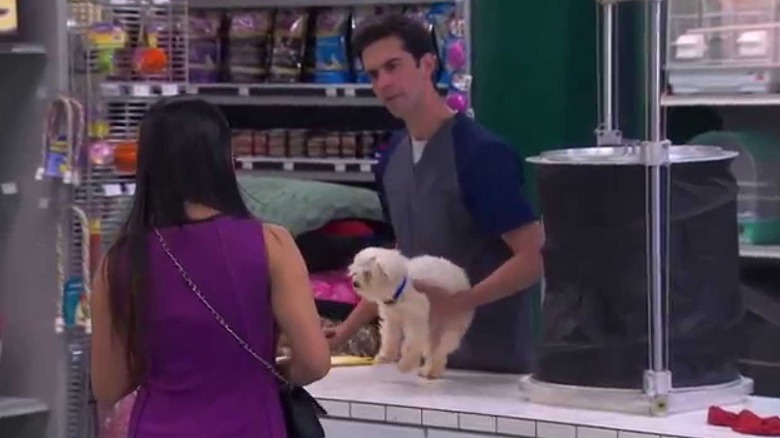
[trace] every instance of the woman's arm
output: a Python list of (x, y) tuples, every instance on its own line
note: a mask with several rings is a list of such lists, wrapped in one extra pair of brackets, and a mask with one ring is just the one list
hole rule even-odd
[(107, 406), (111, 406), (131, 392), (135, 386), (128, 367), (126, 349), (123, 341), (114, 329), (109, 304), (110, 292), (108, 288), (106, 259), (100, 262), (100, 268), (93, 279), (91, 298), (92, 329), (91, 342), (91, 374), (92, 390), (98, 402)]
[(271, 276), (271, 292), (273, 313), (282, 331), (288, 338), (292, 352), (289, 367), (285, 367), (290, 380), (297, 384), (304, 385), (317, 381), (326, 375), (330, 368), (330, 353), (329, 346), (320, 326), (320, 321), (316, 308), (305, 263), (290, 233), (282, 227), (271, 225), (263, 225)]

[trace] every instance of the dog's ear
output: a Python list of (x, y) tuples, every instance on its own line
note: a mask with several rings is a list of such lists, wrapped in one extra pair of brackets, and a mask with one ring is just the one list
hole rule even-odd
[(375, 256), (370, 259), (370, 261), (374, 266), (376, 270), (380, 275), (386, 279), (390, 278), (389, 277), (389, 276), (383, 267), (381, 263), (378, 261), (376, 256)]

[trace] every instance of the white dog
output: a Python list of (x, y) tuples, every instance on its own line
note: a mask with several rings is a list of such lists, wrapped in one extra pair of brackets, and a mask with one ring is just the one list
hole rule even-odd
[[(471, 284), (464, 270), (447, 260), (439, 257), (421, 256), (409, 259), (400, 254), (397, 250), (373, 247), (360, 251), (355, 257), (349, 271), (356, 292), (362, 297), (378, 304), (381, 321), (381, 347), (375, 363), (392, 363), (397, 361), (399, 370), (405, 373), (419, 367), (418, 375), (431, 379), (440, 378), (446, 367), (448, 356), (457, 349), (473, 318), (473, 310), (444, 323), (439, 336), (433, 339), (429, 321), (429, 302), (426, 296), (414, 288), (413, 281), (423, 281), (455, 293), (471, 288)], [(420, 367), (422, 358), (425, 363)]]

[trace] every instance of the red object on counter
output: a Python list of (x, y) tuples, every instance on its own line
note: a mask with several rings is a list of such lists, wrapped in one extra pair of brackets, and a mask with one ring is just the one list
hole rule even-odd
[(743, 410), (738, 413), (730, 412), (716, 406), (711, 406), (708, 411), (707, 422), (712, 425), (718, 426), (729, 427), (736, 432), (752, 435), (761, 436), (780, 436), (780, 417), (776, 416), (768, 417), (760, 417), (754, 413), (748, 410)]
[(372, 228), (364, 222), (359, 220), (338, 220), (330, 222), (321, 228), (319, 231), (325, 234), (343, 236), (370, 236), (374, 232)]

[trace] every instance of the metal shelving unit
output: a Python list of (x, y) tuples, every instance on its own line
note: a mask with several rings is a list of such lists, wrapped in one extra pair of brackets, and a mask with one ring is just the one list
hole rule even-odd
[(0, 43), (0, 56), (13, 55), (46, 55), (46, 49), (44, 45), (32, 43)]
[(239, 164), (239, 168), (244, 171), (255, 171), (260, 170), (264, 176), (280, 176), (293, 177), (298, 179), (317, 180), (335, 182), (346, 182), (367, 183), (375, 181), (373, 171), (377, 161), (373, 159), (314, 158), (294, 157), (285, 158), (240, 156), (236, 158)]
[(758, 245), (740, 245), (740, 254), (742, 258), (749, 259), (772, 260), (776, 260), (780, 261), (780, 245), (768, 245), (764, 246)]
[[(386, 123), (386, 117), (369, 84), (262, 83), (248, 84), (218, 83), (195, 83), (189, 81), (189, 26), (192, 8), (215, 8), (223, 11), (238, 8), (254, 9), (341, 6), (433, 4), (433, 0), (91, 0), (72, 0), (69, 20), (70, 70), (68, 80), (72, 94), (83, 102), (87, 115), (86, 126), (100, 120), (107, 129), (99, 135), (93, 135), (88, 143), (103, 142), (113, 145), (135, 141), (141, 121), (149, 106), (164, 96), (187, 95), (199, 97), (229, 109), (228, 114), (239, 111), (249, 120), (247, 124), (257, 123), (267, 130), (276, 128), (265, 121), (281, 106), (297, 110), (303, 107), (324, 108), (319, 112), (331, 114), (341, 108), (366, 108), (367, 126), (349, 132), (382, 132), (373, 117), (382, 115), (381, 123)], [(113, 242), (135, 191), (134, 174), (122, 172), (112, 163), (95, 163), (90, 160), (84, 172), (82, 184), (73, 188), (71, 200), (88, 214), (91, 228), (100, 229), (100, 246), (103, 251)], [(169, 63), (164, 73), (153, 78), (133, 71), (131, 50), (119, 49), (114, 55), (114, 70), (108, 72), (99, 68), (99, 50), (84, 36), (92, 23), (112, 20), (121, 24), (131, 40), (150, 10), (154, 12), (154, 16), (176, 31), (161, 33), (160, 44), (168, 54)], [(316, 158), (312, 157), (251, 155), (236, 157), (237, 167), (241, 173), (256, 172), (268, 176), (344, 183), (372, 184), (376, 160), (372, 158), (340, 157)], [(89, 402), (88, 333), (67, 333), (65, 354), (67, 358), (64, 430), (67, 438), (92, 438), (95, 417)], [(84, 229), (73, 225), (70, 232), (69, 265), (74, 271), (80, 264)], [(337, 123), (332, 130), (340, 138), (352, 120)], [(310, 130), (330, 131), (323, 126), (332, 123), (332, 118), (324, 117), (330, 121)], [(448, 92), (447, 86), (440, 85), (442, 96)], [(299, 122), (304, 126), (310, 120), (304, 119)], [(356, 151), (353, 156), (364, 156)]]
[[(190, 0), (190, 8), (255, 8), (278, 7), (317, 7), (340, 6), (369, 5), (397, 5), (420, 4), (430, 4), (442, 2), (440, 0)], [(121, 0), (112, 0), (115, 1), (123, 1)]]
[(705, 94), (701, 95), (664, 95), (661, 100), (662, 106), (669, 107), (692, 107), (696, 106), (703, 107), (719, 107), (740, 106), (745, 107), (780, 106), (780, 94), (745, 94), (723, 95), (712, 95)]
[[(197, 96), (218, 105), (235, 106), (241, 105), (258, 106), (361, 106), (377, 107), (381, 105), (369, 85), (361, 84), (313, 84), (309, 83), (291, 84), (226, 84), (222, 83), (208, 84), (105, 82), (100, 85), (100, 93), (106, 102), (118, 101), (139, 103), (165, 96), (184, 95)], [(440, 84), (439, 89), (442, 94), (446, 92), (446, 86)]]

